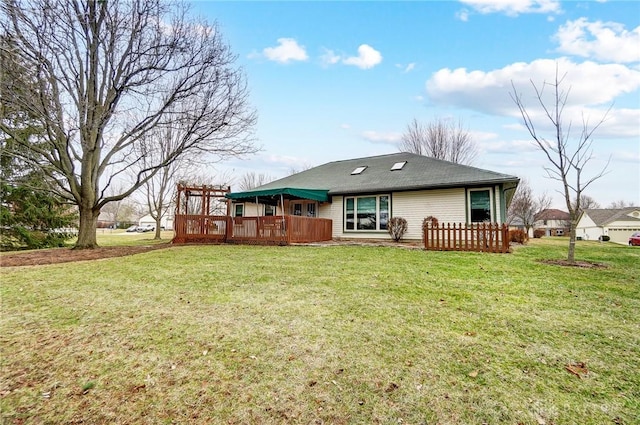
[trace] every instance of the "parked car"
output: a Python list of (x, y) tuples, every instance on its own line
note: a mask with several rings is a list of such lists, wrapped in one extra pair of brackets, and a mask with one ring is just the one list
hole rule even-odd
[(136, 229), (137, 232), (150, 232), (155, 230), (155, 226), (151, 224), (146, 224), (148, 225), (138, 226)]
[(630, 247), (631, 246), (640, 246), (640, 232), (634, 232), (629, 239), (628, 243)]
[(126, 232), (136, 232), (138, 227), (137, 225), (133, 225), (129, 227), (126, 230)]

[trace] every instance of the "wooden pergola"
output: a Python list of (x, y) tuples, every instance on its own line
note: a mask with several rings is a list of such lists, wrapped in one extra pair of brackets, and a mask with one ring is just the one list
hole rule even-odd
[[(219, 207), (215, 205), (216, 202), (225, 204), (226, 209), (223, 215), (227, 215), (229, 209), (232, 201), (224, 196), (231, 191), (229, 186), (210, 186), (206, 185), (200, 186), (186, 186), (178, 183), (177, 190), (176, 214), (195, 214), (197, 209), (200, 215), (215, 215)], [(214, 208), (212, 212), (212, 204)]]
[(177, 188), (176, 207), (174, 222), (175, 235), (172, 242), (177, 243), (220, 243), (226, 241), (226, 225), (231, 203), (231, 201), (224, 196), (230, 192), (230, 186), (189, 186), (178, 184)]

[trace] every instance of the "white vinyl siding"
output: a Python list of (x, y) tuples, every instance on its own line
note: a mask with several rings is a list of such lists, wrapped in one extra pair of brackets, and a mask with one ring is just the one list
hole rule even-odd
[(507, 217), (503, 216), (502, 205), (502, 198), (500, 188), (500, 186), (495, 186), (493, 189), (493, 197), (495, 201), (494, 222), (501, 223), (505, 222)]
[[(403, 239), (410, 240), (422, 240), (421, 228), (423, 219), (430, 215), (437, 217), (440, 222), (449, 222), (464, 223), (466, 219), (465, 212), (465, 189), (454, 189), (432, 190), (392, 193), (390, 199), (391, 210), (390, 217), (404, 217), (408, 223), (408, 228)], [(344, 207), (344, 196), (334, 196), (331, 204), (320, 207), (320, 217), (332, 219), (333, 223), (332, 237), (338, 239), (369, 239), (373, 238), (380, 239), (390, 239), (388, 233), (379, 231), (371, 232), (354, 231), (348, 232), (343, 231)]]
[(424, 218), (431, 216), (436, 217), (440, 223), (463, 223), (466, 221), (465, 208), (465, 190), (461, 188), (459, 189), (448, 189), (424, 191), (401, 192), (392, 194), (392, 210), (391, 217), (402, 217), (406, 219), (408, 223), (408, 228), (403, 239), (413, 239), (418, 240), (422, 239), (421, 229)]

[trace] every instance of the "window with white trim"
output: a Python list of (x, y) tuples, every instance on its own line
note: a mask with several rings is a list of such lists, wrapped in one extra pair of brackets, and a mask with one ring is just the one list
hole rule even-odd
[(276, 207), (272, 205), (266, 204), (264, 206), (264, 216), (274, 216), (276, 211)]
[(306, 206), (306, 211), (307, 209), (306, 216), (309, 217), (316, 217), (316, 204), (314, 203), (308, 203)]
[(234, 204), (234, 217), (242, 217), (244, 214), (244, 204)]
[(489, 189), (473, 189), (468, 191), (469, 219), (470, 223), (487, 222), (493, 222), (495, 215), (493, 209), (492, 191)]
[(345, 197), (344, 204), (344, 230), (349, 231), (375, 231), (386, 230), (390, 211), (390, 199), (389, 195), (370, 195), (372, 196)]

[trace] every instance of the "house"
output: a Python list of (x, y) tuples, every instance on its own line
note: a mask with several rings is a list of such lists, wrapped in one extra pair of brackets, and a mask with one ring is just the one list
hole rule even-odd
[(546, 236), (565, 236), (569, 234), (570, 222), (570, 216), (568, 212), (556, 209), (545, 209), (535, 215), (534, 217), (533, 230), (544, 230)]
[(577, 224), (576, 233), (577, 237), (584, 240), (597, 240), (602, 236), (608, 236), (612, 242), (627, 244), (629, 238), (633, 232), (640, 231), (640, 207), (630, 207), (619, 209), (585, 209), (580, 216)]
[[(172, 214), (166, 213), (161, 219), (161, 227), (166, 230), (173, 230), (173, 218)], [(138, 226), (145, 226), (150, 225), (155, 226), (156, 222), (154, 218), (149, 214), (148, 214), (141, 217), (138, 221)]]
[(278, 214), (319, 218), (331, 220), (331, 238), (336, 239), (388, 239), (387, 222), (390, 217), (404, 217), (408, 223), (408, 229), (403, 238), (417, 240), (422, 238), (422, 223), (425, 217), (434, 216), (442, 223), (505, 223), (507, 219), (507, 208), (520, 179), (513, 176), (409, 153), (397, 153), (384, 155), (331, 162), (269, 183), (249, 191), (228, 193), (226, 197), (232, 201), (231, 214), (236, 217), (255, 215), (266, 216)]

